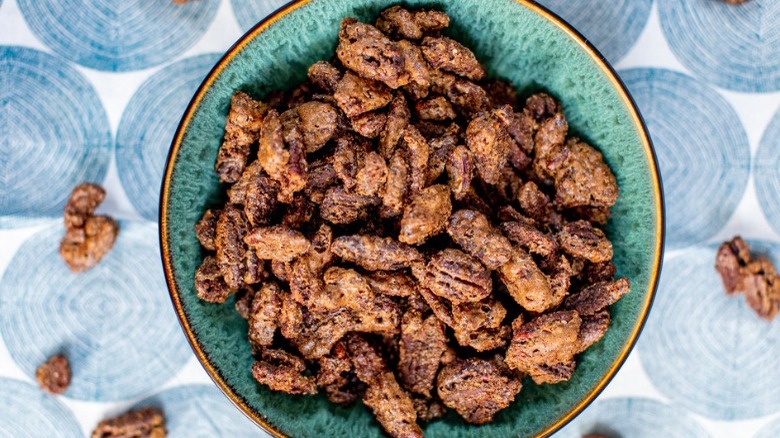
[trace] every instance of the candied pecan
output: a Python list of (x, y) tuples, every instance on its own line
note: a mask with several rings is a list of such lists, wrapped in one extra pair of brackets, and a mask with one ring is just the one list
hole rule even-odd
[(308, 224), (313, 218), (315, 211), (314, 205), (308, 201), (304, 193), (296, 193), (293, 197), (287, 208), (282, 220), (282, 224), (292, 228), (302, 228)]
[[(297, 334), (292, 340), (300, 352), (308, 359), (317, 359), (329, 353), (335, 343), (350, 331), (355, 330), (355, 322), (350, 310), (343, 308), (335, 310), (320, 312), (310, 312), (302, 309), (302, 319), (298, 330), (288, 326), (286, 331)], [(283, 314), (285, 304), (283, 300)], [(298, 316), (294, 313), (289, 316)], [(288, 304), (292, 310), (292, 305)]]
[(352, 190), (357, 183), (356, 178), (357, 172), (363, 165), (365, 156), (369, 153), (369, 149), (370, 145), (362, 139), (353, 135), (346, 135), (338, 139), (336, 148), (332, 157), (333, 166), (337, 176), (343, 183), (345, 189)]
[(471, 182), (474, 176), (474, 164), (471, 152), (465, 146), (456, 146), (450, 153), (446, 166), (449, 178), (449, 185), (453, 195), (456, 200), (462, 200), (466, 195), (471, 185)]
[(466, 130), (466, 143), (473, 156), (477, 171), (482, 180), (489, 184), (496, 184), (499, 180), (502, 168), (506, 165), (510, 142), (512, 141), (507, 132), (497, 119), (489, 114), (485, 114), (475, 118), (470, 121)]
[(371, 196), (366, 196), (354, 193), (347, 192), (343, 187), (331, 187), (326, 191), (325, 196), (320, 207), (320, 217), (330, 223), (340, 225), (352, 223), (366, 218), (368, 213), (368, 208), (378, 203), (378, 198)]
[(388, 170), (386, 161), (382, 156), (377, 153), (372, 151), (367, 154), (363, 161), (363, 166), (357, 172), (355, 177), (356, 185), (355, 189), (357, 194), (365, 196), (375, 196), (380, 194), (384, 189), (387, 178)]
[(624, 277), (613, 281), (598, 282), (587, 287), (578, 293), (568, 296), (564, 302), (564, 307), (575, 310), (582, 315), (593, 315), (616, 302), (623, 296), (630, 291), (630, 281)]
[(400, 313), (397, 305), (386, 296), (374, 294), (367, 279), (354, 270), (337, 267), (331, 267), (325, 272), (323, 279), (326, 285), (326, 290), (321, 300), (314, 304), (316, 308), (350, 308), (355, 318), (356, 330), (377, 333), (392, 333), (396, 332), (400, 322)]
[(270, 177), (277, 181), (281, 181), (283, 175), (290, 160), (290, 152), (285, 149), (282, 125), (279, 113), (275, 110), (269, 110), (263, 121), (258, 142), (258, 151), (257, 160)]
[(362, 381), (370, 385), (374, 383), (380, 378), (381, 374), (387, 371), (386, 365), (383, 359), (378, 352), (364, 336), (353, 332), (346, 337), (348, 347), (351, 361), (357, 376)]
[(524, 111), (526, 113), (536, 121), (541, 121), (550, 117), (561, 111), (560, 107), (557, 101), (547, 94), (543, 93), (538, 93), (527, 98), (525, 102)]
[(334, 137), (337, 127), (337, 122), (338, 114), (335, 108), (326, 103), (312, 101), (304, 103), (297, 107), (297, 112), (300, 118), (300, 127), (306, 147), (306, 152), (310, 153), (318, 150)]
[(314, 85), (327, 92), (332, 93), (335, 91), (337, 83), (341, 80), (342, 74), (340, 70), (331, 64), (325, 61), (319, 61), (308, 68), (308, 78)]
[(716, 268), (720, 275), (727, 293), (730, 295), (739, 292), (742, 288), (743, 276), (743, 268), (749, 264), (751, 260), (750, 248), (741, 237), (737, 236), (730, 241), (724, 242), (718, 249), (716, 260)]
[(240, 292), (240, 294), (236, 300), (235, 304), (235, 308), (237, 312), (243, 319), (248, 320), (250, 315), (250, 311), (253, 299), (256, 292), (253, 288), (245, 287)]
[(439, 252), (433, 256), (426, 267), (425, 278), (429, 289), (435, 294), (456, 303), (481, 300), (490, 294), (492, 289), (492, 281), (490, 274), (478, 260), (467, 254), (456, 249), (448, 248)]
[(409, 77), (404, 70), (404, 57), (396, 44), (374, 27), (368, 24), (362, 23), (353, 18), (346, 18), (342, 21), (339, 36), (339, 43), (336, 49), (336, 54), (343, 65), (366, 79), (382, 82), (393, 89), (406, 85), (409, 81)]
[(564, 297), (555, 295), (547, 278), (527, 252), (521, 248), (515, 247), (510, 260), (498, 269), (500, 279), (504, 284), (512, 298), (526, 310), (534, 312), (543, 312), (558, 305)]
[(281, 290), (278, 284), (274, 282), (266, 282), (255, 294), (252, 300), (248, 319), (249, 325), (249, 330), (248, 334), (249, 340), (253, 347), (267, 347), (271, 346), (277, 326), (277, 322), (281, 308), (281, 302), (280, 298)]
[(385, 218), (394, 217), (400, 215), (403, 209), (404, 198), (410, 189), (410, 170), (408, 164), (399, 151), (395, 152), (389, 162), (387, 181), (382, 199), (382, 207), (380, 211), (380, 215)]
[(430, 85), (430, 73), (428, 65), (424, 58), (422, 52), (418, 46), (406, 40), (402, 40), (398, 42), (398, 48), (404, 56), (404, 68), (405, 72), (409, 77), (410, 83), (403, 88), (413, 98), (418, 100), (428, 96)]
[(404, 243), (418, 245), (424, 242), (430, 237), (443, 231), (452, 209), (448, 186), (442, 185), (435, 185), (423, 189), (412, 198), (410, 203), (405, 207), (403, 216), (400, 223), (399, 241)]
[(564, 150), (563, 146), (568, 130), (568, 122), (562, 113), (559, 112), (541, 121), (534, 137), (534, 159), (532, 165), (532, 172), (535, 178), (547, 185), (552, 184), (556, 169), (562, 164), (568, 154), (568, 150)]
[(557, 236), (557, 240), (564, 251), (576, 257), (580, 257), (595, 263), (605, 262), (611, 260), (613, 255), (612, 244), (606, 237), (602, 230), (593, 227), (591, 223), (586, 221), (581, 220), (567, 224)]
[(600, 152), (576, 138), (567, 140), (565, 157), (557, 167), (554, 175), (556, 193), (554, 203), (564, 208), (569, 208), (585, 206), (600, 207), (609, 207), (615, 204), (618, 197), (618, 189), (615, 176), (605, 162)]
[(351, 126), (354, 131), (364, 137), (373, 139), (379, 136), (385, 126), (387, 119), (387, 114), (383, 112), (371, 111), (354, 117), (350, 119)]
[(229, 111), (225, 128), (225, 136), (222, 144), (219, 149), (215, 169), (222, 182), (233, 183), (239, 179), (245, 168), (251, 145), (258, 140), (265, 117), (269, 111), (269, 107), (263, 103), (254, 100), (244, 92), (238, 91), (232, 97)]
[(165, 419), (162, 410), (156, 407), (146, 407), (136, 410), (131, 410), (113, 418), (101, 420), (91, 434), (91, 438), (118, 438), (135, 437), (164, 438), (167, 434), (165, 426)]
[(290, 282), (292, 270), (293, 263), (290, 261), (285, 262), (276, 260), (272, 260), (270, 264), (272, 274), (278, 279), (283, 282)]
[(382, 11), (376, 22), (376, 27), (384, 33), (397, 38), (404, 38), (414, 40), (419, 40), (425, 35), (438, 32), (449, 26), (449, 17), (444, 13), (440, 11), (430, 10), (408, 10), (398, 6), (393, 6)]
[(461, 208), (477, 211), (489, 217), (494, 217), (494, 210), (476, 191), (472, 185), (467, 191), (460, 201), (459, 203)]
[(303, 374), (306, 369), (305, 362), (300, 358), (280, 349), (265, 349), (262, 353), (262, 359), (255, 362), (252, 368), (252, 374), (256, 381), (261, 384), (266, 385), (273, 390), (293, 394), (316, 394), (317, 390), (314, 378)]
[[(418, 292), (428, 306), (437, 318), (448, 326), (452, 326), (453, 324), (452, 312), (448, 305), (447, 301), (434, 294), (426, 287), (423, 286), (418, 288)], [(423, 276), (418, 278), (418, 280), (426, 278)]]
[(614, 279), (616, 272), (616, 266), (610, 261), (594, 264), (592, 263), (585, 263), (577, 279), (581, 283), (587, 285), (603, 281), (608, 281)]
[(72, 375), (68, 358), (61, 354), (58, 354), (51, 357), (37, 368), (36, 373), (36, 379), (40, 388), (49, 393), (56, 394), (61, 394), (65, 392), (70, 383)]
[(509, 367), (530, 375), (536, 383), (544, 383), (538, 381), (545, 373), (537, 368), (541, 365), (556, 365), (570, 362), (580, 346), (578, 339), (582, 321), (577, 311), (558, 311), (541, 315), (524, 324), (513, 324), (513, 337), (510, 345), (506, 353), (505, 362)]
[(764, 257), (760, 257), (751, 262), (747, 265), (742, 283), (743, 291), (748, 305), (761, 317), (768, 320), (772, 320), (777, 314), (780, 309), (780, 280), (774, 266), (770, 260)]
[(536, 254), (543, 256), (548, 256), (554, 253), (558, 248), (558, 244), (555, 239), (536, 228), (527, 221), (509, 221), (501, 223), (500, 228), (508, 238), (530, 252)]
[(427, 166), (431, 150), (426, 140), (414, 126), (410, 125), (405, 130), (403, 136), (404, 144), (407, 154), (410, 172), (410, 189), (412, 193), (416, 193), (425, 187), (427, 175)]
[(437, 398), (427, 398), (413, 397), (413, 402), (417, 415), (418, 420), (424, 422), (429, 422), (443, 417), (446, 412), (446, 408)]
[(366, 276), (371, 288), (374, 292), (390, 296), (405, 297), (409, 297), (415, 295), (416, 286), (414, 280), (406, 274), (399, 272), (376, 271)]
[(551, 222), (556, 214), (548, 196), (543, 192), (539, 188), (534, 182), (528, 181), (521, 187), (517, 197), (521, 210), (531, 218), (541, 223), (546, 224)]
[(87, 216), (83, 228), (73, 227), (68, 228), (60, 244), (59, 251), (61, 256), (72, 272), (78, 273), (88, 270), (97, 265), (100, 261), (112, 248), (119, 230), (118, 224), (111, 218), (107, 216)]
[(267, 274), (265, 270), (265, 264), (264, 260), (260, 259), (255, 251), (250, 250), (245, 252), (244, 261), (244, 267), (243, 280), (245, 284), (250, 285), (259, 283), (267, 278)]
[(398, 375), (405, 388), (414, 393), (429, 397), (433, 388), (436, 375), (439, 369), (440, 359), (446, 348), (446, 338), (443, 324), (433, 315), (423, 319), (422, 314), (413, 310), (404, 313), (401, 323), (401, 333), (398, 369)]
[(576, 368), (576, 363), (573, 359), (568, 361), (555, 364), (543, 364), (537, 365), (531, 375), (533, 380), (537, 384), (554, 384), (570, 380)]
[(289, 136), (285, 136), (288, 146), (288, 155), (289, 159), (279, 175), (280, 189), (277, 195), (277, 199), (281, 202), (289, 204), (293, 200), (295, 193), (303, 190), (306, 184), (307, 174), (307, 164), (305, 154), (305, 148), (302, 135), (299, 128), (295, 126)]
[(483, 79), (485, 75), (485, 70), (470, 50), (458, 42), (446, 37), (425, 37), (421, 44), (421, 49), (426, 59), (433, 68), (450, 72), (474, 81), (478, 81)]
[(284, 225), (277, 225), (273, 226), (254, 228), (243, 240), (257, 253), (259, 258), (266, 260), (271, 260), (287, 262), (292, 260), (308, 251), (310, 247), (310, 242), (303, 234)]
[[(432, 184), (440, 178), (447, 166), (448, 161), (452, 152), (455, 147), (450, 145), (443, 145), (438, 148), (433, 148), (429, 156), (429, 160), (427, 164), (426, 179), (425, 185), (427, 186)], [(428, 144), (432, 146), (431, 142)]]
[(410, 122), (411, 115), (406, 100), (402, 94), (396, 93), (391, 102), (389, 108), (386, 122), (383, 130), (380, 134), (379, 139), (378, 150), (382, 156), (389, 159), (393, 154), (398, 143)]
[(368, 235), (352, 235), (350, 236), (342, 236), (335, 239), (331, 247), (333, 253), (344, 260), (354, 263), (370, 271), (376, 271), (380, 270), (391, 271), (410, 267), (413, 263), (423, 261), (420, 253), (412, 247), (391, 238), (386, 238)]
[(281, 305), (278, 320), (278, 326), (283, 337), (289, 340), (294, 340), (299, 337), (303, 330), (304, 319), (303, 308), (295, 301), (290, 293), (282, 293), (280, 296)]
[(324, 386), (324, 388), (330, 402), (344, 406), (350, 405), (361, 399), (365, 391), (366, 385), (356, 377), (354, 370), (352, 370), (335, 382)]
[(343, 375), (351, 371), (353, 368), (345, 342), (340, 342), (334, 345), (334, 346), (329, 354), (318, 359), (319, 369), (316, 376), (316, 382), (318, 386), (328, 385), (339, 381)]
[(229, 287), (225, 281), (223, 275), (216, 262), (215, 256), (207, 256), (196, 271), (195, 278), (195, 286), (198, 298), (205, 301), (213, 303), (223, 303), (232, 294), (236, 292), (236, 289)]
[(251, 180), (264, 171), (261, 163), (257, 160), (255, 160), (246, 167), (240, 178), (227, 189), (228, 201), (230, 203), (243, 205), (245, 201), (247, 189)]
[(508, 239), (492, 226), (485, 215), (473, 210), (462, 209), (452, 214), (447, 224), (447, 232), (457, 244), (467, 252), (481, 261), (488, 269), (493, 270), (507, 262), (512, 257), (512, 246)]
[(577, 350), (577, 353), (583, 352), (602, 338), (608, 329), (611, 321), (609, 312), (607, 310), (603, 310), (593, 315), (581, 317), (582, 321), (578, 337), (579, 337), (579, 346)]
[(313, 204), (321, 204), (324, 198), (325, 193), (328, 188), (339, 183), (339, 179), (337, 173), (331, 160), (321, 160), (310, 163), (306, 185), (304, 188), (304, 193)]
[(490, 105), (488, 97), (484, 89), (478, 85), (466, 80), (458, 78), (453, 78), (452, 85), (446, 90), (446, 95), (452, 104), (460, 109), (466, 116), (473, 116), (490, 109)]
[(506, 310), (500, 302), (488, 298), (480, 302), (455, 304), (452, 309), (452, 325), (455, 337), (460, 345), (471, 347), (478, 351), (488, 351), (505, 346), (511, 333), (508, 326), (500, 326), (506, 315)]
[(64, 215), (65, 228), (79, 227), (78, 228), (84, 227), (86, 220), (93, 215), (98, 206), (103, 202), (106, 194), (105, 190), (97, 184), (91, 183), (82, 183), (73, 189), (68, 201), (65, 206)]
[(452, 106), (442, 95), (425, 100), (418, 101), (415, 106), (415, 109), (420, 119), (425, 120), (444, 121), (456, 118), (456, 115)]
[[(279, 184), (261, 171), (257, 171), (248, 182), (243, 202), (244, 206), (244, 212), (250, 224), (253, 226), (265, 225), (270, 223), (278, 205), (277, 200), (279, 189)], [(249, 170), (252, 166), (250, 165)]]
[(367, 112), (376, 110), (385, 106), (392, 100), (393, 96), (390, 90), (382, 84), (378, 82), (358, 76), (348, 71), (337, 85), (334, 95), (334, 99), (339, 107), (349, 118), (353, 118)]
[(382, 372), (373, 384), (369, 384), (363, 397), (364, 404), (370, 408), (379, 422), (387, 433), (393, 437), (423, 438), (423, 434), (416, 422), (417, 418), (415, 407), (410, 396), (399, 385), (392, 372)]
[(464, 360), (458, 360), (445, 366), (440, 372), (437, 380), (438, 394), (445, 405), (453, 409), (468, 422), (475, 424), (483, 424), (491, 421), (497, 412), (509, 406), (523, 386), (520, 381), (502, 374), (498, 366), (493, 361), (476, 358), (469, 358)]

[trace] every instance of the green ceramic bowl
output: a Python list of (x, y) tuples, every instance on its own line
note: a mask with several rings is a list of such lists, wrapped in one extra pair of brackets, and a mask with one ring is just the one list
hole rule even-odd
[[(598, 395), (620, 367), (635, 342), (648, 313), (656, 285), (663, 246), (663, 204), (657, 167), (647, 131), (627, 91), (603, 58), (569, 25), (529, 0), (436, 0), (405, 2), (411, 6), (437, 7), (447, 12), (453, 21), (448, 33), (472, 48), (492, 76), (509, 79), (524, 96), (542, 88), (562, 100), (572, 131), (600, 149), (617, 177), (621, 193), (606, 231), (613, 242), (618, 275), (630, 278), (633, 291), (612, 308), (614, 322), (604, 338), (582, 355), (572, 381), (539, 387), (528, 381), (514, 403), (496, 416), (494, 422), (481, 426), (471, 426), (452, 413), (424, 428), (428, 437), (504, 436), (547, 436), (573, 418)], [(162, 254), (172, 301), (194, 351), (215, 382), (244, 413), (272, 435), (298, 437), (380, 437), (383, 432), (365, 407), (340, 408), (321, 397), (301, 397), (271, 392), (255, 383), (250, 373), (251, 359), (246, 323), (233, 309), (232, 300), (224, 305), (212, 305), (197, 300), (192, 276), (204, 256), (192, 228), (207, 208), (221, 202), (223, 189), (213, 169), (232, 93), (239, 88), (258, 96), (302, 82), (311, 63), (332, 57), (341, 18), (353, 16), (368, 22), (398, 0), (301, 0), (282, 8), (243, 36), (210, 73), (186, 110), (172, 146), (162, 187), (160, 223)]]

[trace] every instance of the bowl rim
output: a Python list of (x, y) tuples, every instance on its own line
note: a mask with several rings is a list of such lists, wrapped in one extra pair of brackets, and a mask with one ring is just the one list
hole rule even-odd
[[(573, 408), (546, 427), (535, 437), (548, 437), (570, 422), (598, 397), (614, 377), (625, 362), (636, 343), (647, 320), (658, 286), (665, 243), (665, 203), (658, 162), (645, 122), (634, 100), (610, 63), (579, 31), (555, 13), (533, 0), (511, 0), (554, 25), (578, 45), (596, 65), (609, 81), (628, 111), (638, 134), (645, 153), (650, 173), (656, 216), (653, 261), (646, 294), (637, 323), (633, 327), (628, 340), (623, 346), (616, 359), (601, 379)], [(170, 198), (170, 186), (179, 151), (188, 127), (204, 96), (231, 60), (259, 35), (279, 20), (299, 8), (317, 0), (292, 0), (267, 16), (242, 35), (225, 53), (207, 75), (190, 101), (174, 135), (167, 158), (161, 186), (161, 194), (159, 204), (159, 240), (165, 277), (170, 297), (180, 324), (196, 357), (214, 383), (242, 413), (274, 438), (289, 438), (259, 415), (238, 395), (213, 366), (194, 333), (183, 307), (178, 286), (175, 280), (170, 250), (167, 215)]]

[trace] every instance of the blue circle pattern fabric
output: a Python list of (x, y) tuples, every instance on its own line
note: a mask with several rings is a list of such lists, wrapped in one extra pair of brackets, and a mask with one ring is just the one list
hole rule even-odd
[(658, 7), (662, 29), (672, 50), (680, 61), (696, 75), (720, 87), (742, 92), (764, 92), (780, 90), (780, 3), (776, 0), (752, 0), (735, 8), (722, 1), (704, 0), (658, 0)]
[(771, 121), (762, 138), (756, 157), (754, 169), (756, 191), (760, 204), (769, 223), (776, 232), (780, 233), (780, 109)]
[(538, 2), (560, 16), (585, 36), (610, 62), (615, 63), (625, 55), (638, 39), (649, 17), (653, 0), (539, 0)]
[(260, 437), (265, 436), (256, 425), (246, 417), (218, 390), (212, 385), (186, 385), (169, 389), (139, 402), (133, 408), (139, 408), (151, 406), (161, 408), (165, 414), (168, 438), (214, 437)]
[(78, 71), (61, 59), (40, 51), (16, 46), (0, 46), (0, 156), (0, 228), (29, 225), (43, 218), (61, 216), (63, 207), (73, 187), (83, 181), (101, 182), (106, 174), (111, 154), (111, 134), (107, 115), (93, 87)]
[(73, 376), (72, 383), (64, 395), (75, 399), (93, 401), (112, 401), (133, 398), (163, 385), (184, 365), (191, 355), (169, 301), (162, 271), (154, 224), (121, 222), (119, 235), (113, 248), (97, 266), (80, 274), (72, 274), (58, 254), (58, 244), (64, 232), (63, 225), (48, 227), (25, 242), (7, 267), (0, 284), (0, 332), (14, 362), (28, 375), (34, 375), (37, 366), (54, 354), (63, 353), (70, 359)]
[(138, 212), (146, 219), (156, 221), (158, 216), (159, 192), (167, 155), (178, 124), (190, 100), (206, 75), (221, 57), (217, 54), (206, 54), (183, 59), (164, 68), (145, 81), (132, 97), (122, 116), (117, 133), (116, 145), (117, 167), (122, 184), (130, 200)]
[(247, 31), (260, 21), (277, 9), (286, 4), (288, 0), (231, 0), (231, 4), (238, 23), (243, 31)]
[(199, 0), (177, 5), (170, 0), (18, 0), (20, 10), (32, 30), (48, 47), (61, 56), (84, 66), (98, 70), (118, 72), (145, 69), (162, 63), (180, 54), (195, 44), (204, 34), (216, 15), (220, 0)]
[(620, 75), (634, 98), (648, 127), (659, 162), (666, 202), (666, 247), (673, 249), (702, 242), (711, 237), (721, 229), (734, 212), (746, 188), (750, 170), (750, 153), (747, 135), (736, 113), (726, 100), (712, 89), (681, 73), (655, 68), (621, 70)]
[(0, 378), (0, 406), (2, 406), (2, 413), (0, 417), (0, 437), (27, 438), (52, 437), (75, 438), (82, 436), (82, 431), (73, 413), (54, 396), (45, 393), (37, 387), (25, 382), (7, 378)]
[(709, 434), (693, 419), (671, 406), (647, 398), (615, 398), (597, 401), (571, 423), (554, 436), (562, 438), (580, 438), (590, 434), (599, 434), (607, 437), (646, 438), (667, 437), (708, 438)]
[(780, 419), (775, 419), (775, 420), (766, 425), (757, 432), (752, 438), (775, 438), (780, 437)]
[[(771, 324), (757, 317), (741, 295), (727, 296), (714, 264), (717, 245), (688, 248), (666, 258), (659, 287), (649, 319), (638, 344), (641, 362), (654, 385), (675, 403), (689, 410), (716, 420), (741, 420), (759, 417), (780, 411), (780, 342), (780, 324)], [(779, 267), (780, 245), (761, 241), (748, 241), (754, 253), (770, 256), (775, 265)]]

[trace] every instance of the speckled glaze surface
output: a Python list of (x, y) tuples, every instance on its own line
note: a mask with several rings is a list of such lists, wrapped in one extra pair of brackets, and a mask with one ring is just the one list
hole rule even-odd
[[(629, 277), (633, 291), (612, 307), (613, 324), (604, 338), (582, 355), (572, 381), (538, 387), (528, 379), (513, 405), (498, 414), (492, 424), (471, 426), (452, 413), (424, 428), (427, 437), (496, 436), (547, 436), (574, 417), (603, 389), (630, 351), (649, 311), (657, 280), (663, 245), (663, 204), (658, 173), (650, 143), (641, 120), (625, 90), (605, 62), (576, 33), (535, 4), (522, 0), (440, 0), (431, 2), (407, 1), (405, 5), (441, 8), (451, 16), (453, 22), (447, 33), (472, 48), (492, 76), (512, 81), (524, 96), (543, 89), (561, 100), (570, 123), (570, 132), (584, 138), (602, 151), (616, 175), (621, 193), (606, 231), (613, 242), (618, 275)], [(213, 170), (232, 93), (239, 88), (257, 96), (301, 82), (310, 63), (333, 56), (340, 19), (351, 16), (370, 21), (384, 8), (399, 2), (391, 0), (304, 0), (290, 4), (247, 33), (209, 75), (189, 106), (174, 140), (163, 180), (160, 214), (160, 229), (163, 260), (173, 304), (196, 354), (217, 384), (239, 408), (273, 435), (299, 437), (347, 436), (376, 438), (384, 435), (368, 410), (360, 406), (342, 408), (329, 403), (325, 397), (304, 397), (275, 393), (255, 383), (249, 370), (252, 362), (245, 323), (234, 310), (232, 299), (222, 306), (198, 301), (194, 288), (193, 274), (204, 256), (192, 228), (206, 209), (221, 202), (224, 190)]]

